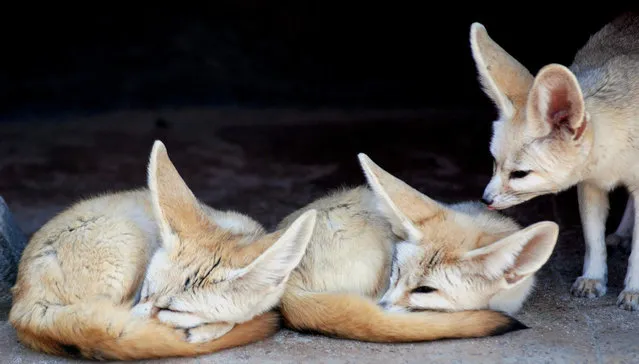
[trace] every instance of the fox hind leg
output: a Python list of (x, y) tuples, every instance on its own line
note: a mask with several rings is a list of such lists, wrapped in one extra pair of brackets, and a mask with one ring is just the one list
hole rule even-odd
[(615, 232), (607, 236), (606, 243), (609, 246), (614, 246), (618, 247), (628, 254), (630, 254), (634, 224), (635, 217), (634, 206), (634, 200), (632, 196), (629, 196), (624, 212), (623, 216)]
[[(634, 233), (632, 236), (632, 243), (625, 280), (624, 289), (618, 297), (617, 304), (620, 308), (631, 311), (639, 311), (639, 234)], [(636, 233), (637, 229), (636, 225), (639, 221), (636, 209), (634, 212), (634, 230)], [(634, 199), (639, 199), (639, 191), (637, 192), (633, 192), (631, 197)], [(634, 201), (635, 205), (638, 201)]]

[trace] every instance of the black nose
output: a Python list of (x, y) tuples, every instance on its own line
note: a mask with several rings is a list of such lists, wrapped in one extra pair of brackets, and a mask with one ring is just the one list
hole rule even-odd
[(489, 206), (492, 204), (493, 200), (485, 197), (482, 197), (481, 201), (486, 205)]
[(382, 301), (378, 303), (381, 308), (384, 309), (388, 309), (390, 306), (390, 302), (386, 301)]

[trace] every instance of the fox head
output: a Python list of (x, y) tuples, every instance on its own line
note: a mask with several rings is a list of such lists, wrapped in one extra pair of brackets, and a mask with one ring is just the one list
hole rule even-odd
[(195, 326), (204, 323), (238, 323), (243, 322), (276, 306), (280, 299), (291, 271), (296, 267), (304, 254), (314, 228), (316, 216), (315, 210), (311, 210), (301, 216), (286, 230), (267, 234), (258, 223), (243, 215), (216, 211), (198, 201), (179, 174), (169, 158), (163, 143), (156, 141), (153, 146), (148, 169), (148, 182), (154, 214), (158, 223), (161, 237), (161, 245), (150, 261), (142, 287), (140, 300), (134, 311), (149, 315), (157, 314), (160, 321), (169, 321), (179, 327)]
[(391, 311), (442, 310), (450, 311), (480, 309), (492, 309), (513, 313), (519, 309), (531, 291), (535, 273), (544, 265), (551, 255), (558, 236), (558, 225), (552, 221), (539, 222), (522, 230), (515, 222), (495, 211), (490, 211), (480, 203), (464, 203), (447, 206), (431, 199), (379, 167), (364, 154), (360, 154), (359, 158), (369, 185), (376, 197), (376, 208), (387, 220), (400, 241), (395, 247), (389, 287), (379, 304)]
[(557, 64), (545, 65), (534, 78), (530, 72), (489, 37), (485, 27), (477, 22), (471, 26), (470, 39), (472, 53), (483, 90), (494, 103), (499, 113), (499, 118), (493, 124), (493, 133), (489, 148), (494, 160), (492, 177), (483, 194), (483, 201), (492, 208), (499, 209), (507, 208), (541, 195), (560, 192), (578, 183), (592, 147), (592, 134), (580, 86), (574, 74), (567, 67)]

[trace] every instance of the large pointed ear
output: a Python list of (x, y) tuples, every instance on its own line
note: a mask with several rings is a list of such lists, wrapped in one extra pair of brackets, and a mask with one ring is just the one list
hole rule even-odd
[(464, 259), (482, 265), (483, 273), (494, 279), (504, 276), (508, 284), (515, 285), (523, 279), (537, 272), (547, 261), (551, 255), (558, 238), (559, 228), (556, 223), (549, 221), (542, 221), (534, 224), (510, 235), (494, 243), (471, 251), (465, 254)]
[(204, 226), (208, 221), (202, 211), (196, 198), (179, 174), (170, 159), (164, 144), (160, 141), (155, 141), (152, 150), (148, 166), (148, 186), (151, 194), (152, 206), (161, 231), (163, 246), (169, 251), (175, 250), (180, 241), (180, 235), (184, 232)]
[(482, 24), (476, 22), (471, 25), (470, 38), (472, 55), (476, 65), (480, 82), (485, 92), (498, 107), (501, 119), (510, 119), (514, 114), (515, 108), (524, 105), (529, 90), (533, 82), (533, 76), (526, 68), (490, 38), (485, 28)]
[(538, 131), (542, 135), (546, 135), (554, 130), (565, 132), (574, 140), (580, 139), (587, 124), (584, 100), (580, 86), (575, 76), (567, 67), (557, 64), (549, 64), (541, 69), (535, 79), (528, 98), (527, 119)]
[(366, 154), (360, 153), (358, 158), (370, 187), (376, 196), (378, 209), (390, 222), (393, 232), (398, 236), (409, 241), (418, 242), (424, 236), (418, 227), (424, 222), (438, 216), (443, 216), (445, 210), (440, 204), (424, 195), (407, 184), (384, 170), (372, 161)]
[(290, 274), (298, 265), (306, 251), (315, 227), (317, 216), (317, 211), (313, 209), (307, 211), (300, 216), (291, 224), (277, 241), (251, 263), (247, 266), (230, 273), (230, 279), (240, 279), (244, 282), (252, 289), (257, 291), (278, 286), (287, 281)]

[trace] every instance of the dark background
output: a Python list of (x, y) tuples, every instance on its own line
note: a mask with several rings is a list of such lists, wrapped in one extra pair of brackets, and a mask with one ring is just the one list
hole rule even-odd
[(250, 107), (299, 107), (459, 109), (493, 112), (492, 107), (479, 88), (469, 46), (469, 29), (473, 21), (482, 22), (495, 40), (534, 72), (547, 62), (569, 63), (574, 53), (593, 32), (626, 8), (598, 5), (585, 11), (530, 4), (474, 9), (461, 3), (399, 2), (341, 2), (213, 1), (204, 6), (189, 8), (176, 5), (161, 7), (156, 5), (145, 8), (96, 4), (64, 8), (38, 5), (3, 9), (0, 32), (2, 51), (0, 74), (0, 114), (3, 119), (27, 115), (192, 105)]
[[(363, 182), (355, 154), (364, 151), (383, 167), (433, 197), (447, 200), (478, 199), (490, 177), (492, 163), (488, 148), (495, 108), (479, 87), (469, 44), (470, 25), (475, 21), (484, 23), (491, 37), (534, 73), (547, 62), (570, 63), (574, 54), (596, 30), (630, 7), (599, 4), (582, 9), (534, 4), (475, 7), (460, 3), (395, 2), (217, 1), (191, 8), (177, 4), (145, 7), (107, 3), (82, 6), (5, 5), (0, 22), (0, 121), (31, 121), (0, 127), (0, 194), (39, 213), (46, 206), (63, 206), (79, 198), (110, 189), (134, 188), (145, 182), (146, 158), (153, 140), (162, 138), (197, 192), (209, 203), (221, 208), (237, 208), (273, 224), (286, 213), (337, 186)], [(539, 218), (558, 219), (579, 231), (575, 189), (558, 197), (546, 196), (510, 209), (527, 223)], [(613, 229), (623, 210), (624, 193), (615, 194), (609, 227)], [(198, 111), (219, 108), (257, 111), (252, 114), (221, 114), (215, 117)], [(284, 175), (301, 173), (320, 176), (284, 187)], [(218, 155), (221, 143), (229, 143), (242, 152), (241, 156)], [(420, 110), (415, 116), (383, 116), (389, 110)], [(213, 176), (234, 175), (214, 189), (208, 173)], [(329, 115), (302, 114), (320, 109), (338, 110)], [(374, 110), (366, 116), (351, 116), (347, 110)], [(146, 110), (142, 116), (108, 111)], [(190, 118), (204, 121), (196, 127), (180, 121)], [(264, 121), (290, 119), (286, 127)], [(330, 166), (337, 168), (332, 173), (316, 172)], [(307, 165), (311, 172), (297, 172), (299, 165)], [(33, 229), (49, 215), (32, 221)], [(38, 120), (54, 120), (45, 127)], [(62, 128), (63, 120), (76, 122)], [(168, 116), (163, 110), (180, 110)], [(294, 112), (268, 111), (285, 108)], [(301, 194), (291, 199), (294, 190)]]

